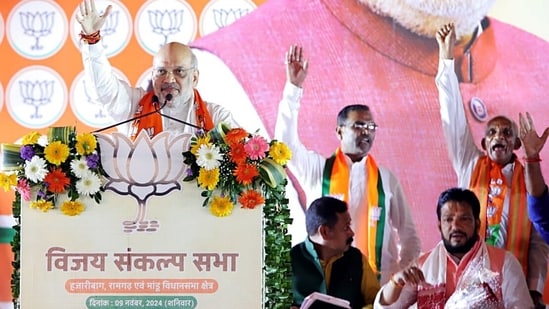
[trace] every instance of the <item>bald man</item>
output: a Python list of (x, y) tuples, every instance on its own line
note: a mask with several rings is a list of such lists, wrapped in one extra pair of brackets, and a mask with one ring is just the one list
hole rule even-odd
[[(101, 44), (96, 44), (101, 40), (100, 29), (113, 8), (108, 6), (103, 15), (99, 15), (93, 0), (84, 0), (79, 7), (79, 12), (76, 17), (82, 28), (81, 37), (83, 43), (81, 48), (86, 82), (86, 89), (97, 101), (101, 103), (105, 111), (118, 123), (142, 115), (151, 114), (145, 117), (119, 125), (117, 129), (134, 139), (140, 131), (145, 130), (151, 138), (163, 131), (169, 131), (176, 134), (183, 133), (191, 133), (198, 127), (209, 131), (216, 123), (223, 122), (227, 123), (232, 127), (238, 127), (229, 111), (216, 104), (205, 102), (195, 88), (198, 81), (197, 59), (189, 47), (183, 44), (175, 42), (168, 43), (160, 48), (153, 60), (153, 68), (151, 74), (151, 86), (146, 90), (142, 88), (134, 88), (115, 76)], [(161, 107), (163, 116), (159, 113), (154, 113)]]

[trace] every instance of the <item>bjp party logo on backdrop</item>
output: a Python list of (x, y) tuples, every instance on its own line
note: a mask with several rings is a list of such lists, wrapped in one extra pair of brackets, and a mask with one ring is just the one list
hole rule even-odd
[[(83, 70), (74, 80), (71, 86), (70, 93), (70, 105), (73, 112), (78, 120), (91, 127), (100, 128), (105, 127), (114, 123), (114, 121), (103, 109), (98, 99), (98, 94), (89, 88), (86, 81)], [(130, 84), (126, 76), (122, 72), (115, 68), (112, 69), (118, 79), (128, 84)]]
[(21, 1), (12, 9), (8, 17), (6, 27), (8, 40), (12, 48), (22, 57), (35, 60), (48, 58), (57, 53), (63, 46), (68, 33), (68, 25), (66, 16), (62, 8), (55, 1), (41, 0)]
[(252, 1), (244, 0), (212, 0), (207, 5), (202, 12), (200, 19), (200, 35), (204, 36), (225, 27), (254, 10), (257, 6)]
[(22, 126), (33, 129), (38, 129), (47, 127), (52, 125), (62, 116), (65, 111), (67, 103), (67, 90), (63, 78), (55, 71), (49, 67), (36, 65), (25, 67), (14, 75), (9, 82), (6, 91), (6, 107), (12, 119)]
[[(104, 24), (100, 29), (101, 39), (97, 44), (102, 44), (107, 57), (111, 57), (123, 51), (130, 41), (132, 33), (132, 18), (127, 8), (121, 2), (114, 0), (96, 0), (95, 3), (99, 14), (103, 15), (106, 8), (110, 5), (113, 7), (110, 13), (107, 17)], [(79, 35), (82, 29), (76, 19), (76, 15), (80, 11), (77, 6), (71, 17), (71, 37), (74, 44), (79, 50), (81, 42)]]
[(178, 42), (187, 44), (195, 38), (197, 27), (197, 19), (193, 9), (186, 1), (176, 0), (154, 0), (147, 2), (141, 7), (136, 16), (135, 25), (135, 32), (138, 42), (143, 49), (152, 55), (156, 53), (161, 46), (169, 42)]

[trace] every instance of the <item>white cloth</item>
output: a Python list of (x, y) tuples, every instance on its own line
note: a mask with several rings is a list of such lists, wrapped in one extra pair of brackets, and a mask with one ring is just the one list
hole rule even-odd
[[(469, 188), (471, 176), (478, 159), (483, 153), (476, 145), (468, 125), (457, 78), (454, 71), (454, 60), (440, 59), (438, 73), (436, 77), (436, 83), (439, 93), (440, 108), (443, 130), (449, 155), (458, 179), (458, 187)], [(526, 276), (529, 289), (538, 291), (543, 294), (547, 270), (547, 260), (549, 248), (538, 233), (532, 227), (530, 237), (528, 269)], [(500, 231), (496, 243), (496, 247), (505, 248), (509, 221), (509, 214), (510, 188), (505, 199)], [(508, 187), (511, 183), (514, 163), (510, 163), (501, 169), (506, 178)]]
[[(103, 49), (102, 44), (93, 44), (95, 45), (82, 44), (81, 49), (86, 83), (85, 84), (87, 91), (94, 100), (101, 103), (107, 114), (112, 117), (114, 121), (118, 122), (133, 118), (138, 104), (147, 91), (142, 88), (134, 88), (124, 81), (117, 78), (112, 69)], [(223, 107), (214, 103), (206, 102), (207, 108), (212, 118), (214, 124), (221, 122), (225, 122), (232, 127), (239, 127), (229, 111)], [(184, 104), (177, 110), (168, 108), (164, 108), (163, 113), (180, 120), (193, 124), (197, 124), (195, 110), (193, 105)], [(184, 133), (193, 133), (196, 128), (163, 117), (163, 126), (166, 130), (175, 134)], [(129, 135), (131, 126), (131, 122), (119, 125), (117, 129), (121, 132)]]
[[(506, 251), (505, 254), (501, 277), (501, 289), (503, 297), (504, 308), (522, 309), (533, 308), (533, 304), (527, 287), (524, 278), (521, 266), (516, 258), (510, 252)], [(446, 278), (446, 273), (447, 253), (441, 241), (428, 255), (421, 268), (426, 277), (426, 281), (432, 284), (445, 282)], [(389, 306), (384, 306), (380, 304), (380, 298), (386, 285), (384, 285), (377, 294), (374, 303), (374, 308), (416, 308), (417, 290), (406, 285), (402, 290), (398, 300), (393, 304)], [(473, 259), (469, 264), (475, 259), (483, 259), (485, 267), (489, 268), (490, 263), (490, 259), (484, 243), (483, 243), (478, 256)]]
[[(420, 252), (421, 245), (402, 189), (396, 177), (388, 170), (378, 165), (383, 184), (383, 188), (386, 196), (385, 200), (386, 218), (384, 225), (383, 249), (381, 261), (381, 284), (388, 280), (390, 274), (409, 264), (417, 258)], [(299, 182), (305, 192), (308, 204), (322, 196), (322, 186), (323, 174), (326, 158), (318, 153), (307, 150), (300, 140), (298, 134), (298, 113), (303, 90), (288, 83), (285, 87), (279, 107), (275, 131), (275, 138), (288, 144), (292, 152), (292, 158), (287, 165)], [(348, 206), (352, 221), (352, 227), (368, 225), (367, 219), (362, 214), (368, 211), (364, 208), (365, 192), (367, 177), (365, 171), (366, 157), (359, 162), (353, 163), (347, 156), (350, 173), (350, 182)], [(360, 248), (365, 246), (353, 244)]]

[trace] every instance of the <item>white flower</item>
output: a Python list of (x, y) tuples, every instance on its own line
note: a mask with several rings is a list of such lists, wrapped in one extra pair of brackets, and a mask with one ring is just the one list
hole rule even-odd
[(202, 144), (197, 152), (197, 164), (201, 167), (207, 170), (211, 170), (217, 168), (220, 164), (221, 159), (222, 161), (223, 156), (220, 152), (219, 148), (215, 145), (208, 145)]
[(26, 161), (25, 168), (25, 176), (30, 180), (33, 182), (37, 183), (38, 182), (43, 181), (48, 172), (46, 168), (46, 162), (44, 159), (37, 156), (33, 156), (30, 161)]
[(88, 173), (83, 174), (81, 179), (76, 182), (76, 188), (78, 193), (81, 194), (88, 195), (92, 195), (98, 192), (100, 188), (101, 184), (101, 180), (100, 180), (99, 176), (92, 172), (88, 172)]
[(79, 158), (81, 159), (73, 159), (70, 164), (71, 170), (74, 175), (79, 178), (83, 178), (85, 174), (89, 172), (89, 170), (86, 159), (83, 157)]
[(49, 142), (48, 140), (48, 136), (46, 135), (41, 135), (38, 139), (37, 144), (38, 144), (43, 147), (46, 147), (47, 146)]

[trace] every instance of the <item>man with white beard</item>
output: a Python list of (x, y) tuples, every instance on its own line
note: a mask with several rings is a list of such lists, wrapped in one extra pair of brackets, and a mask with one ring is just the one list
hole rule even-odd
[[(151, 80), (151, 89), (133, 88), (124, 81), (117, 79), (112, 70), (101, 44), (96, 44), (101, 38), (99, 30), (105, 22), (112, 9), (110, 5), (105, 9), (103, 16), (99, 14), (95, 7), (94, 0), (84, 0), (79, 7), (79, 11), (76, 18), (82, 27), (81, 38), (83, 43), (81, 48), (88, 92), (94, 95), (103, 106), (107, 113), (116, 121), (125, 123), (118, 126), (118, 130), (125, 133), (133, 139), (144, 129), (151, 138), (163, 131), (169, 131), (176, 134), (183, 133), (191, 133), (198, 128), (209, 130), (217, 123), (224, 122), (233, 127), (238, 127), (229, 111), (219, 105), (204, 101), (195, 88), (198, 82), (199, 72), (197, 68), (197, 59), (188, 46), (175, 42), (168, 43), (160, 48), (153, 60), (153, 66)], [(126, 122), (126, 120), (139, 117), (140, 115), (144, 117)], [(162, 109), (161, 113), (157, 112)]]
[[(273, 137), (279, 96), (284, 86), (285, 73), (281, 66), (286, 47), (297, 43), (309, 52), (310, 68), (300, 109), (299, 126), (300, 137), (307, 149), (315, 149), (325, 156), (330, 155), (338, 142), (332, 126), (322, 125), (332, 122), (333, 115), (345, 105), (362, 102), (376, 109), (376, 121), (379, 125), (378, 138), (384, 142), (376, 145), (375, 153), (379, 161), (393, 171), (400, 180), (416, 222), (433, 214), (428, 207), (441, 191), (456, 184), (456, 178), (443, 143), (443, 134), (437, 125), (440, 121), (438, 94), (432, 82), (438, 68), (438, 49), (434, 35), (443, 24), (455, 23), (458, 42), (455, 58), (455, 65), (469, 122), (476, 141), (480, 141), (486, 119), (499, 114), (515, 115), (524, 110), (545, 111), (549, 88), (544, 86), (549, 72), (549, 55), (545, 51), (549, 46), (547, 42), (523, 31), (485, 16), (495, 0), (311, 0), (305, 1), (269, 0), (254, 11), (230, 25), (191, 44), (201, 64), (202, 78), (198, 88), (209, 95), (222, 94), (225, 104), (255, 111), (242, 122), (243, 126), (263, 127)], [(429, 248), (439, 241), (434, 226), (417, 224), (424, 248)], [(532, 290), (543, 291), (544, 276), (530, 286)], [(549, 113), (535, 114), (538, 123), (549, 123)], [(304, 228), (294, 228), (294, 239), (303, 239)], [(291, 196), (291, 205), (298, 205), (297, 198)], [(544, 165), (544, 172), (549, 174), (549, 165)], [(297, 224), (304, 219), (294, 219)]]

